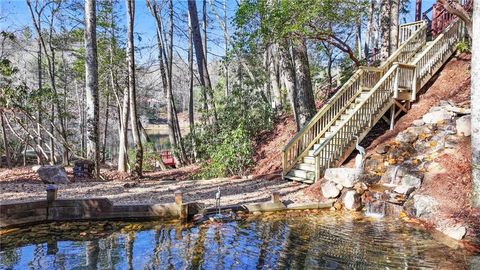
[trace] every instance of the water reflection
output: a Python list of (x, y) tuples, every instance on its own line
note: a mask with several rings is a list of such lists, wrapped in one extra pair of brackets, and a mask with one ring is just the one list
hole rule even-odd
[(48, 224), (24, 229), (14, 234), (1, 237), (0, 269), (185, 269), (386, 269), (428, 268), (437, 269), (479, 269), (480, 255), (469, 254), (460, 249), (454, 250), (434, 240), (429, 233), (406, 225), (393, 219), (374, 220), (357, 216), (343, 217), (330, 213), (324, 213), (316, 215), (299, 217), (292, 217), (288, 214), (277, 215), (240, 222), (191, 227), (176, 223), (165, 223), (153, 222), (136, 224), (126, 223), (94, 223)]

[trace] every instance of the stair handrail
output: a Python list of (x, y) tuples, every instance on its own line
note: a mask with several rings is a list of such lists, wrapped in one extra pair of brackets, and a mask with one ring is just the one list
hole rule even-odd
[(426, 22), (423, 21), (417, 21), (413, 22), (407, 23), (400, 25), (399, 29), (399, 33), (398, 37), (399, 45), (403, 44), (406, 40)]
[[(347, 105), (351, 103), (362, 91), (362, 82), (370, 83), (370, 87), (374, 86), (385, 72), (391, 67), (391, 63), (397, 61), (403, 51), (416, 39), (421, 38), (425, 39), (426, 21), (416, 22), (419, 26), (404, 43), (400, 45), (393, 55), (388, 58), (379, 68), (367, 67), (360, 67), (344, 85), (327, 102), (315, 115), (282, 149), (282, 168), (284, 174), (291, 170), (300, 159), (304, 157), (313, 146), (346, 109)], [(408, 56), (411, 57), (423, 44), (416, 46)], [(332, 114), (330, 110), (336, 106), (335, 110)]]
[[(372, 118), (384, 106), (386, 101), (391, 99), (392, 94), (391, 87), (385, 87), (386, 91), (382, 88), (384, 84), (394, 80), (394, 75), (398, 67), (398, 63), (394, 63), (391, 67), (374, 87), (368, 93), (365, 99), (361, 101), (341, 124), (334, 134), (326, 139), (317, 150), (314, 151), (313, 155), (315, 159), (315, 173), (316, 179), (320, 179), (321, 175), (321, 171), (320, 168), (325, 169), (329, 167), (332, 160), (327, 160), (328, 158), (332, 159), (332, 155), (326, 155), (327, 151), (331, 153), (344, 151), (347, 146), (351, 145), (355, 136), (359, 130), (354, 131), (351, 129), (364, 129), (364, 124), (372, 123)], [(362, 116), (358, 112), (361, 110), (367, 110)], [(379, 94), (383, 94), (382, 99), (378, 99)], [(345, 132), (341, 131), (346, 128), (350, 129)], [(367, 118), (359, 119), (359, 115)], [(366, 107), (366, 103), (370, 103)]]
[[(368, 95), (365, 100), (374, 94), (382, 83), (388, 79), (390, 79), (391, 73), (395, 72), (398, 67), (398, 63), (400, 60), (404, 61), (410, 58), (415, 55), (418, 50), (423, 47), (426, 42), (426, 30), (427, 25), (425, 21), (421, 21), (421, 25), (416, 32), (411, 35), (404, 43), (400, 45), (398, 49), (381, 65), (380, 69), (384, 70), (388, 67), (388, 70), (382, 77), (374, 87), (370, 90)], [(321, 175), (320, 171), (319, 154), (331, 140), (336, 134), (328, 138), (321, 144), (319, 148), (315, 150), (313, 155), (315, 159), (315, 166), (316, 176)], [(350, 119), (356, 112), (361, 106), (357, 105), (356, 108), (347, 119)], [(328, 151), (334, 151), (332, 148)], [(341, 151), (345, 150), (342, 147)], [(407, 55), (401, 55), (405, 53)], [(379, 105), (383, 107), (383, 104)], [(337, 132), (340, 130), (339, 128)], [(344, 142), (340, 142), (343, 144)], [(364, 102), (360, 103), (363, 104)]]
[[(420, 90), (428, 80), (425, 76), (433, 72), (429, 68), (427, 71), (427, 64), (429, 64), (432, 58), (432, 53), (434, 55), (441, 54), (443, 58), (447, 51), (454, 51), (453, 43), (458, 41), (465, 33), (463, 31), (463, 23), (460, 19), (456, 18), (453, 22), (424, 49), (421, 54), (417, 56), (411, 64), (416, 66), (417, 70), (417, 83), (416, 88)], [(442, 58), (442, 64), (445, 59)]]

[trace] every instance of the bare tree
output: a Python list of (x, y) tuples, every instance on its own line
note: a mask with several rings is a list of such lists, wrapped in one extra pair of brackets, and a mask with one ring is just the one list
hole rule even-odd
[(0, 122), (2, 134), (2, 140), (6, 158), (7, 168), (11, 169), (11, 160), (8, 143), (7, 135), (5, 127), (5, 122), (4, 117), (3, 110), (0, 110)]
[(295, 67), (295, 73), (296, 105), (298, 108), (298, 125), (302, 129), (315, 114), (316, 112), (314, 97), (311, 80), (306, 41), (303, 39), (292, 43), (292, 51)]
[(398, 45), (398, 37), (399, 17), (399, 0), (391, 0), (390, 5), (390, 53), (392, 53), (397, 49)]
[(473, 13), (472, 18), (474, 23), (472, 25), (472, 42), (471, 87), (471, 110), (472, 108), (471, 120), (472, 138), (471, 142), (472, 150), (472, 173), (473, 203), (474, 207), (480, 208), (480, 1), (473, 1)]
[(381, 40), (380, 57), (383, 62), (387, 59), (391, 52), (390, 51), (391, 46), (390, 45), (390, 13), (391, 15), (390, 8), (390, 0), (382, 0), (381, 5), (381, 15), (380, 23)]
[(129, 99), (130, 117), (133, 141), (135, 146), (135, 158), (134, 169), (130, 172), (135, 176), (142, 177), (143, 175), (142, 169), (143, 161), (143, 150), (142, 143), (140, 138), (139, 125), (139, 119), (137, 114), (136, 99), (135, 70), (134, 40), (134, 24), (135, 8), (135, 4), (134, 0), (126, 0), (128, 22), (127, 31), (127, 54), (128, 76), (128, 85)]
[(202, 38), (200, 33), (198, 16), (197, 12), (196, 1), (192, 0), (188, 0), (188, 5), (189, 17), (191, 21), (192, 32), (193, 36), (193, 41), (198, 69), (200, 83), (206, 92), (208, 108), (210, 115), (209, 119), (211, 124), (216, 128), (217, 117), (213, 95), (213, 91), (206, 60), (204, 53), (204, 50), (202, 42)]
[(87, 158), (95, 162), (95, 173), (98, 178), (100, 173), (99, 132), (98, 128), (99, 116), (98, 80), (97, 44), (96, 37), (96, 0), (85, 0), (85, 29), (84, 33), (85, 45), (85, 54), (86, 104), (86, 117), (87, 145)]
[(442, 4), (442, 5), (447, 11), (448, 12), (457, 16), (465, 23), (465, 26), (469, 35), (472, 36), (473, 32), (472, 27), (472, 17), (469, 13), (462, 5), (458, 0), (438, 0), (438, 3)]

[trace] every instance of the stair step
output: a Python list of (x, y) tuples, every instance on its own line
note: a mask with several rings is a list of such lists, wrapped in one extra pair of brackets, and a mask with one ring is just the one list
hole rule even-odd
[(304, 163), (300, 163), (294, 168), (297, 169), (307, 171), (315, 172), (315, 166), (314, 164)]
[(302, 178), (307, 179), (314, 180), (315, 178), (315, 173), (311, 171), (307, 171), (298, 169), (293, 169), (288, 173), (293, 176)]
[(294, 181), (303, 182), (301, 183), (313, 184), (315, 181), (314, 180), (306, 179), (290, 175), (291, 174), (288, 174), (284, 176), (284, 178), (289, 179)]
[(315, 158), (312, 156), (307, 156), (303, 158), (303, 163), (310, 164), (315, 164)]

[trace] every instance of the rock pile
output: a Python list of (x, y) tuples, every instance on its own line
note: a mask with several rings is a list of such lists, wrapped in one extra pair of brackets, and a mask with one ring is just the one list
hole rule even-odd
[[(454, 148), (463, 136), (470, 136), (470, 108), (462, 107), (442, 100), (439, 105), (431, 108), (429, 112), (421, 118), (414, 121), (411, 127), (399, 133), (394, 140), (377, 146), (374, 153), (366, 158), (364, 171), (352, 168), (335, 168), (327, 170), (321, 187), (323, 196), (327, 198), (339, 198), (334, 205), (335, 209), (343, 208), (356, 211), (367, 205), (371, 205), (375, 201), (382, 201), (386, 206), (386, 214), (396, 214), (404, 212), (419, 218), (431, 218), (438, 213), (438, 203), (434, 197), (425, 195), (418, 191), (422, 186), (424, 175), (429, 172), (435, 172), (443, 169), (433, 160)], [(446, 225), (442, 225), (437, 228), (454, 239), (462, 239), (466, 232), (466, 228), (458, 224), (451, 224), (446, 221)]]
[(74, 161), (73, 174), (76, 177), (83, 178), (92, 177), (95, 166), (94, 162), (89, 160), (84, 159), (81, 159)]

